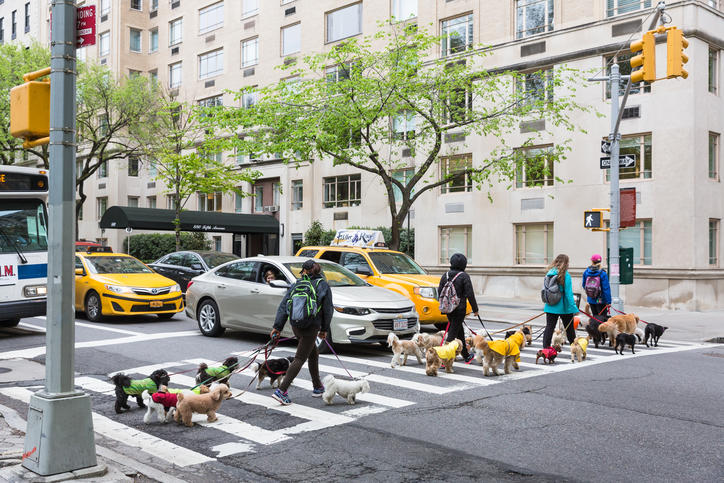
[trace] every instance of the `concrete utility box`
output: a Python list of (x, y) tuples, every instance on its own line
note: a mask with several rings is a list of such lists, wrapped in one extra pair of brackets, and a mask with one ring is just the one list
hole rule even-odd
[(29, 81), (10, 90), (10, 132), (12, 136), (31, 140), (49, 136), (50, 96), (50, 83), (45, 81)]

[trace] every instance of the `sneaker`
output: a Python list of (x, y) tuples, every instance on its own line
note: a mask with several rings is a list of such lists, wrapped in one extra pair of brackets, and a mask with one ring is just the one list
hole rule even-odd
[(276, 389), (272, 396), (272, 397), (283, 405), (289, 405), (293, 402), (291, 400), (288, 396), (286, 392), (282, 392), (280, 389)]
[(464, 358), (464, 362), (467, 363), (469, 363), (474, 359), (475, 355), (471, 353), (469, 353), (468, 357)]
[(322, 387), (316, 388), (312, 391), (312, 397), (321, 397), (323, 394), (325, 389), (324, 386), (320, 386)]

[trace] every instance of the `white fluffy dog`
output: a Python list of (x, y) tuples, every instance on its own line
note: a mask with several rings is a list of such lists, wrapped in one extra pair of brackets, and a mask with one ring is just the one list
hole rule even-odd
[(338, 380), (332, 375), (328, 375), (324, 378), (323, 382), (325, 389), (322, 397), (326, 404), (330, 405), (335, 395), (338, 394), (342, 397), (347, 399), (348, 404), (356, 404), (356, 395), (360, 393), (365, 393), (369, 392), (370, 388), (368, 381), (364, 379), (354, 380), (350, 381), (346, 380)]
[(414, 355), (419, 363), (417, 364), (422, 364), (423, 355), (420, 346), (416, 340), (405, 340), (401, 341), (394, 332), (390, 332), (387, 339), (388, 346), (391, 347), (393, 353), (393, 357), (391, 361), (391, 367), (393, 368), (400, 365), (400, 359), (403, 358), (402, 365), (406, 365), (407, 359), (409, 355)]
[(143, 418), (144, 423), (149, 424), (154, 413), (156, 414), (159, 423), (167, 423), (172, 419), (175, 408), (166, 409), (163, 404), (154, 402), (148, 391), (147, 390), (142, 393), (142, 398), (147, 408)]

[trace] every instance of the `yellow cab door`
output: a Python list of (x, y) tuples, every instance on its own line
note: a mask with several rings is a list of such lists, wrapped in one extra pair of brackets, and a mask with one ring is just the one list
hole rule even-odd
[(88, 274), (80, 257), (75, 255), (75, 306), (76, 310), (84, 310), (84, 299), (88, 289), (89, 279)]

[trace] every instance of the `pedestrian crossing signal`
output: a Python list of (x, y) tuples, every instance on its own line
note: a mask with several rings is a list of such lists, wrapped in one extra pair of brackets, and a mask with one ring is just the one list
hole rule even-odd
[(593, 210), (589, 211), (584, 211), (584, 228), (589, 229), (600, 229), (602, 226), (602, 214), (600, 210)]

